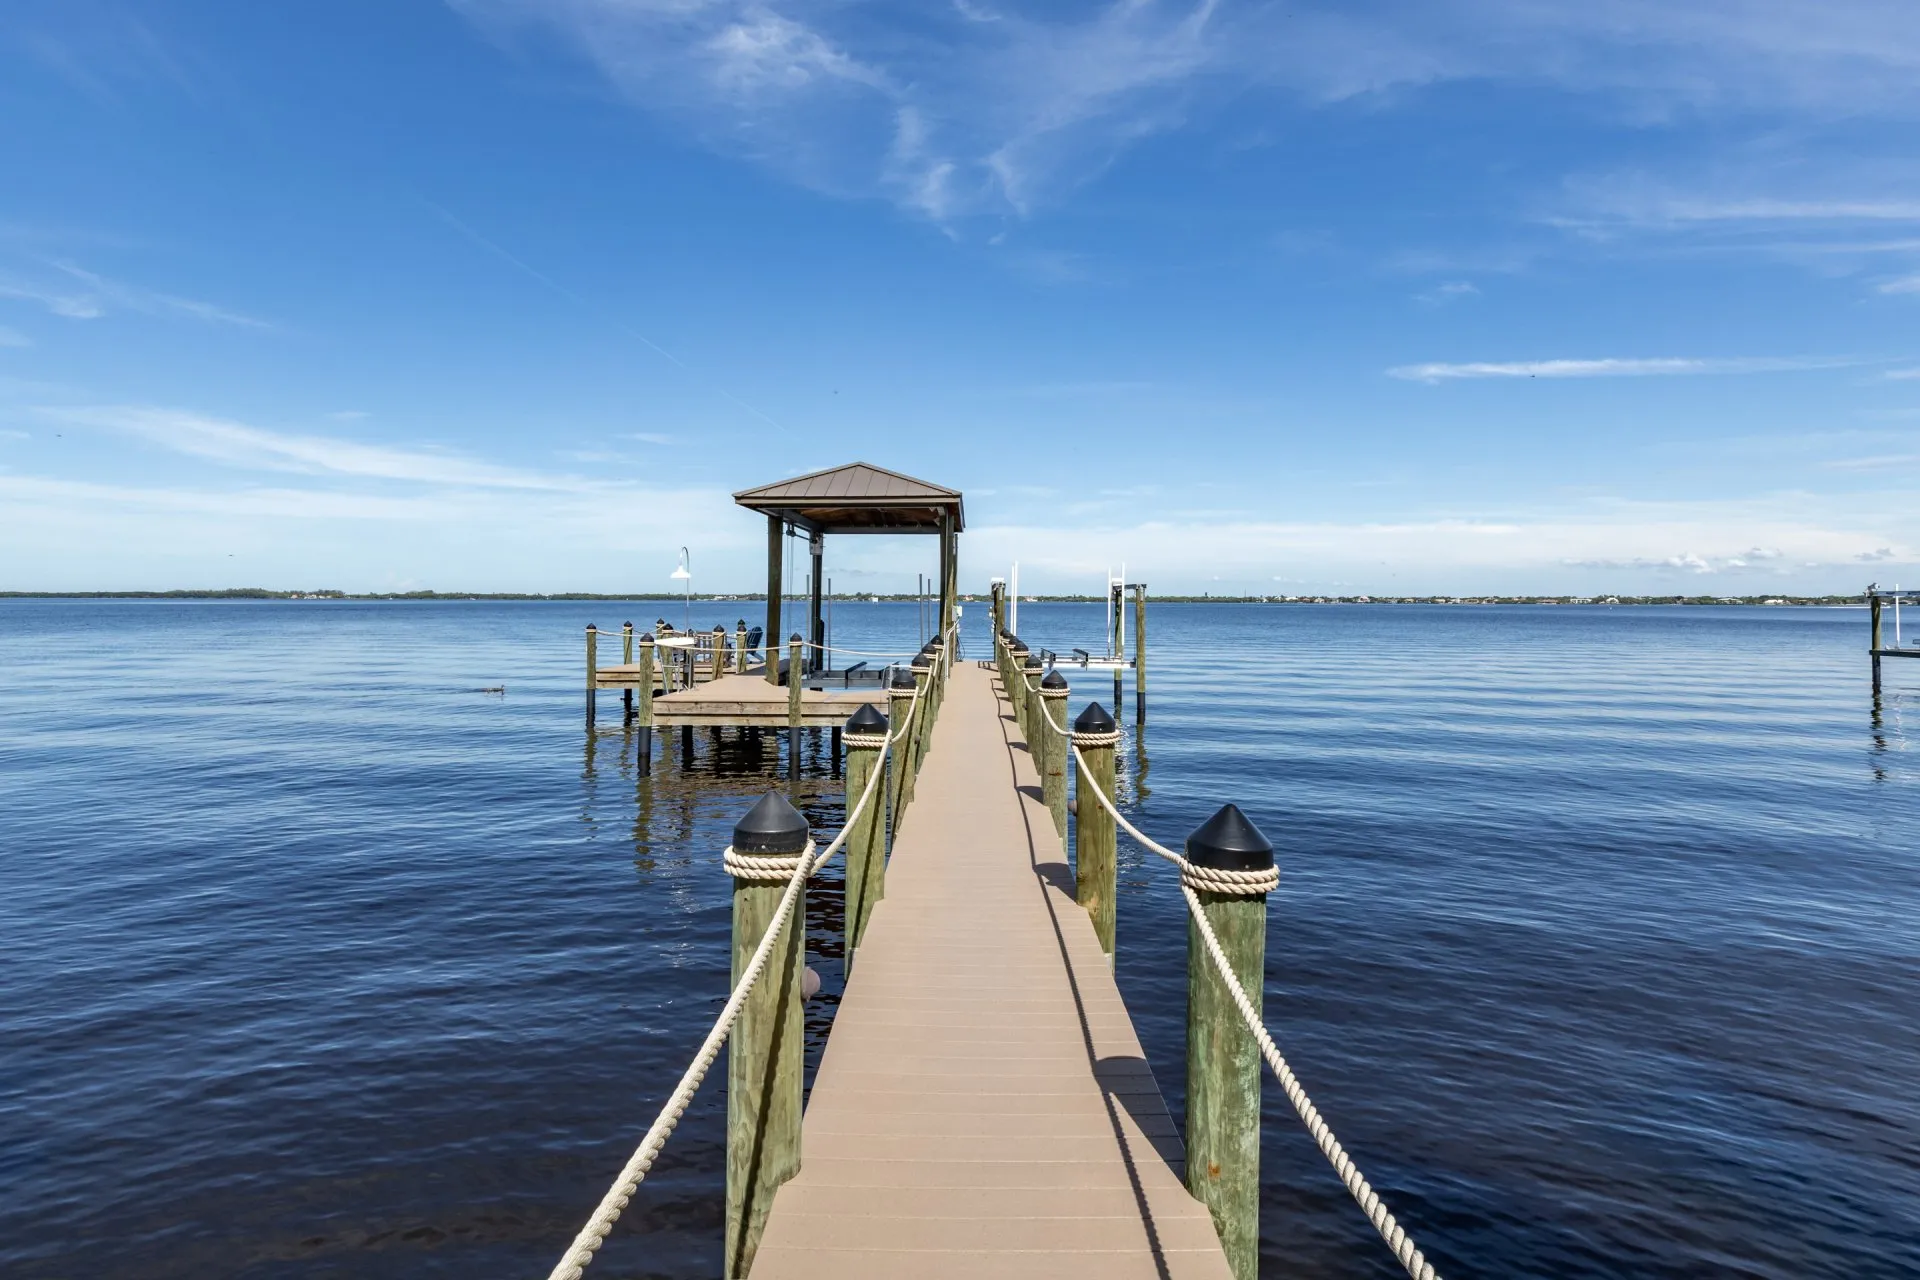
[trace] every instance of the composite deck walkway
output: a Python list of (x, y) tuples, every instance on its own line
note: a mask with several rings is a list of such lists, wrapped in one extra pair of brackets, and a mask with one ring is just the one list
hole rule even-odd
[(1086, 914), (1073, 900), (1071, 872), (1041, 796), (1034, 767), (990, 672), (956, 663), (917, 788), (887, 866), (885, 891), (854, 964), (804, 1115), (801, 1172), (776, 1194), (751, 1280), (850, 1280), (882, 1276), (930, 1280), (1034, 1280), (1085, 1276), (1111, 1280), (1231, 1280), (1209, 1213), (1182, 1186), (1180, 1142)]

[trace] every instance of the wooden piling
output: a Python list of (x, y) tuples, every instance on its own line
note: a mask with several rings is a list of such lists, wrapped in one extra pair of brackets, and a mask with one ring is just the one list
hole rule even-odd
[(910, 666), (916, 688), (917, 702), (913, 726), (907, 735), (910, 746), (907, 763), (906, 792), (906, 803), (911, 804), (914, 795), (917, 776), (924, 758), (932, 724), (928, 691), (933, 675), (931, 659), (924, 652), (913, 659)]
[(1878, 592), (1869, 594), (1870, 612), (1870, 656), (1872, 693), (1877, 697), (1882, 691), (1882, 602)]
[(788, 698), (789, 779), (797, 779), (800, 771), (800, 746), (802, 699), (807, 677), (803, 671), (804, 651), (801, 634), (795, 632), (789, 638)]
[(736, 629), (734, 650), (735, 654), (735, 673), (744, 674), (747, 669), (747, 624), (743, 618), (738, 620)]
[[(1258, 1274), (1260, 1121), (1263, 1062), (1257, 1044), (1242, 1019), (1230, 987), (1215, 968), (1197, 924), (1189, 918), (1187, 1060), (1187, 1183), (1190, 1193), (1207, 1206), (1236, 1280), (1255, 1280)], [(1201, 907), (1257, 1017), (1262, 1012), (1267, 909), (1265, 893), (1232, 895), (1196, 888)], [(1197, 866), (1236, 871), (1271, 870), (1273, 863), (1272, 846), (1235, 807), (1228, 804), (1189, 838), (1185, 854)]]
[(597, 688), (597, 648), (598, 628), (593, 624), (588, 624), (586, 631), (586, 726), (589, 731), (593, 730), (596, 718)]
[(901, 734), (901, 726), (907, 723), (912, 713), (915, 680), (909, 670), (895, 669), (891, 677), (888, 689), (890, 735), (894, 738), (888, 763), (890, 773), (886, 785), (888, 802), (887, 806), (890, 838), (897, 834), (907, 801), (908, 759), (910, 753), (911, 727)]
[(885, 768), (880, 758), (887, 741), (888, 722), (878, 709), (867, 704), (847, 719), (840, 737), (845, 746), (846, 802), (850, 825), (847, 846), (844, 927), (849, 957), (860, 944), (875, 904), (884, 896), (886, 833), (886, 796), (879, 791), (857, 816), (851, 810), (864, 794), (875, 770)]
[[(631, 621), (623, 622), (622, 635), (622, 665), (631, 665), (633, 661), (634, 627)], [(623, 725), (631, 724), (634, 718), (634, 692), (630, 687), (623, 691)]]
[(652, 769), (652, 748), (654, 721), (655, 637), (649, 632), (640, 637), (638, 647), (638, 694), (636, 715), (638, 726), (637, 765), (639, 776), (650, 776)]
[(1111, 799), (1115, 783), (1114, 755), (1120, 736), (1115, 720), (1099, 703), (1092, 703), (1072, 722), (1073, 742), (1085, 764), (1076, 761), (1076, 813), (1074, 843), (1076, 888), (1076, 900), (1090, 915), (1097, 938), (1110, 963), (1114, 955), (1116, 927), (1116, 827), (1112, 816), (1094, 793), (1094, 788)]
[(1035, 763), (1041, 776), (1043, 797), (1053, 819), (1057, 834), (1064, 843), (1067, 833), (1067, 782), (1065, 768), (1070, 751), (1065, 737), (1054, 729), (1055, 725), (1070, 733), (1065, 717), (1066, 701), (1070, 692), (1067, 679), (1056, 670), (1047, 673), (1040, 682), (1037, 708), (1041, 731), (1038, 739), (1041, 749)]
[(1038, 685), (1043, 676), (1041, 659), (1036, 655), (1029, 653), (1025, 658), (1017, 675), (1017, 681), (1024, 711), (1025, 736), (1031, 750), (1043, 730), (1037, 719), (1040, 713), (1038, 691)]
[[(805, 919), (804, 888), (761, 977), (744, 1001), (728, 1042), (727, 1155), (723, 1275), (736, 1280), (748, 1276), (776, 1191), (800, 1169), (804, 1022), (802, 1004)], [(805, 819), (784, 798), (769, 794), (734, 828), (734, 852), (762, 857), (802, 855), (810, 833)], [(775, 917), (786, 888), (784, 880), (733, 878), (732, 977), (736, 986)]]
[(1134, 584), (1134, 656), (1136, 707), (1136, 725), (1144, 724), (1146, 719), (1147, 692), (1145, 654), (1146, 612), (1145, 583)]

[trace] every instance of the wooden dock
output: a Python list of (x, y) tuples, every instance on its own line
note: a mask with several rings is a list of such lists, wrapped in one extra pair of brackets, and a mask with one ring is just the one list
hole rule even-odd
[[(659, 727), (712, 726), (792, 727), (788, 689), (766, 681), (763, 666), (754, 665), (744, 673), (728, 673), (670, 693), (656, 693), (651, 700), (652, 723)], [(886, 691), (872, 684), (839, 689), (839, 675), (802, 685), (798, 727), (839, 729), (862, 705), (886, 706)], [(640, 676), (639, 665), (598, 668), (595, 687), (609, 690), (634, 688)]]
[(885, 889), (860, 947), (803, 1117), (800, 1172), (777, 1191), (751, 1271), (754, 1280), (912, 1276), (919, 1280), (1066, 1277), (1227, 1279), (1232, 1275), (1208, 1211), (1184, 1187), (1180, 1139), (1130, 1022), (1087, 912), (1075, 902), (1073, 877), (1028, 752), (989, 671), (956, 663), (922, 772), (887, 865)]

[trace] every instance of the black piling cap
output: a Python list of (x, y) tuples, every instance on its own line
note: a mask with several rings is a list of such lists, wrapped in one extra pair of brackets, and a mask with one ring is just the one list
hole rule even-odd
[(740, 618), (737, 623), (737, 627), (742, 630), (746, 629), (747, 624), (745, 618)]
[(1027, 645), (1016, 636), (1009, 641), (1009, 648), (1016, 653), (1025, 653), (1029, 651)]
[(902, 668), (895, 668), (890, 680), (890, 688), (896, 690), (902, 690), (911, 691), (915, 686), (915, 679), (910, 670)]
[(886, 733), (889, 727), (888, 719), (871, 703), (859, 708), (844, 724), (845, 733), (870, 735)]
[(1115, 731), (1117, 726), (1111, 715), (1098, 703), (1094, 702), (1089, 704), (1076, 718), (1073, 724), (1073, 731), (1077, 734), (1091, 735), (1111, 733)]
[(807, 820), (787, 799), (777, 793), (769, 792), (735, 825), (732, 845), (736, 852), (746, 854), (795, 854), (804, 848), (811, 832)]
[(1026, 658), (1023, 664), (1023, 668), (1030, 671), (1039, 669), (1044, 665), (1038, 656), (1029, 654)]
[(1192, 833), (1186, 841), (1186, 853), (1190, 861), (1198, 865), (1223, 870), (1265, 870), (1274, 866), (1273, 846), (1234, 804), (1226, 804)]
[(655, 635), (651, 632), (645, 632), (639, 638), (642, 643), (655, 643)]
[(802, 634), (796, 631), (790, 635), (789, 642), (799, 642), (803, 640)]
[(1049, 670), (1040, 682), (1040, 687), (1051, 690), (1064, 689), (1068, 687), (1068, 680), (1057, 670)]
[(634, 625), (631, 621), (627, 621), (623, 623), (623, 628), (627, 629), (631, 629)]
[(915, 656), (909, 664), (912, 668), (922, 670), (930, 669), (933, 664), (933, 657), (930, 653), (923, 651)]
[(723, 624), (716, 623), (713, 629), (714, 633), (719, 634), (724, 634), (725, 630)]

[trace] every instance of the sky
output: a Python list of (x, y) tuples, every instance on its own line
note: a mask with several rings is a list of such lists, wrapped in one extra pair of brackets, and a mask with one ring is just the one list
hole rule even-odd
[[(700, 591), (759, 590), (766, 532), (730, 492), (858, 459), (963, 490), (962, 586), (975, 591), (1019, 561), (1023, 589), (1098, 592), (1109, 570), (1170, 593), (1829, 593), (1920, 577), (1920, 7), (1909, 0), (1397, 0), (873, 4), (855, 0), (145, 0), (13, 0), (0, 28), (0, 589), (667, 590), (684, 546)], [(840, 591), (905, 589), (934, 563), (931, 540), (830, 539), (827, 571)]]

